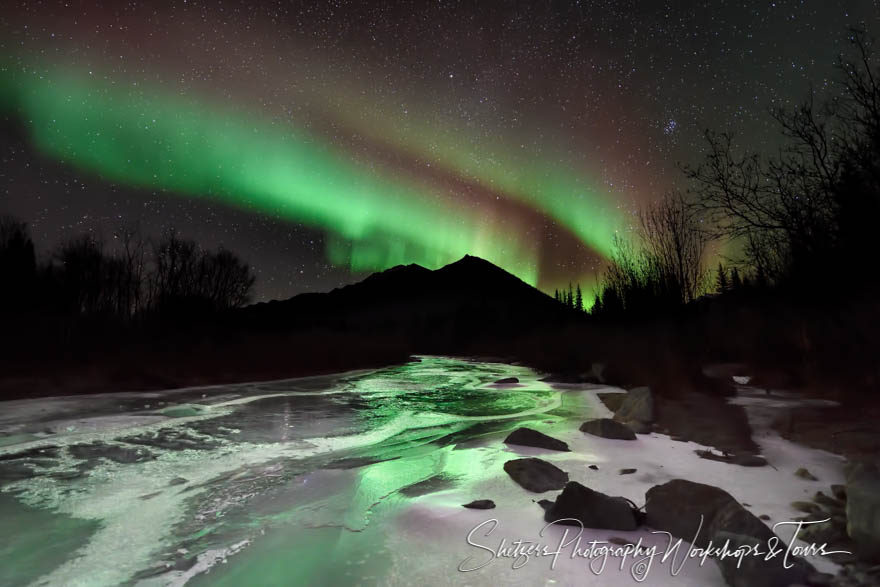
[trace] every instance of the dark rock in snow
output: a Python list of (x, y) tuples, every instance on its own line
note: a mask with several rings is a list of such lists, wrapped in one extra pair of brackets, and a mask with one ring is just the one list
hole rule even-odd
[(622, 497), (612, 497), (586, 487), (576, 482), (569, 482), (558, 497), (552, 507), (546, 510), (544, 518), (546, 522), (557, 522), (566, 525), (575, 525), (579, 522), (586, 528), (622, 530), (635, 530), (638, 526), (637, 518), (630, 503)]
[(537, 500), (537, 504), (545, 510), (545, 511), (549, 509), (553, 506), (554, 502), (550, 500), (544, 499), (542, 499), (538, 501)]
[(654, 400), (651, 390), (647, 387), (636, 387), (628, 392), (625, 396), (621, 404), (619, 409), (615, 411), (614, 419), (620, 422), (628, 424), (632, 422), (638, 423), (644, 425), (648, 424), (654, 420)]
[(801, 467), (795, 471), (794, 475), (802, 479), (812, 481), (817, 481), (818, 479), (805, 468)]
[(619, 422), (606, 418), (586, 421), (579, 427), (582, 432), (609, 439), (632, 440), (636, 439), (635, 433), (627, 426)]
[(619, 474), (622, 475), (634, 474), (638, 470), (635, 468), (624, 468), (619, 470)]
[[(727, 549), (730, 553), (741, 547), (761, 548), (763, 552), (767, 551), (768, 540), (775, 538), (775, 534), (762, 521), (747, 510), (724, 490), (716, 487), (680, 479), (676, 479), (648, 490), (646, 497), (647, 525), (657, 530), (667, 531), (675, 537), (690, 541), (698, 548), (706, 548), (711, 540), (713, 547), (722, 548), (727, 541)], [(796, 584), (809, 584), (807, 578), (815, 575), (815, 569), (805, 560), (795, 557), (789, 557), (790, 568), (781, 565), (777, 559), (760, 556), (715, 558), (728, 585), (735, 587), (781, 587)], [(779, 540), (779, 546), (784, 550), (786, 545)]]
[(588, 466), (589, 469), (594, 470), (599, 470), (599, 467), (596, 465), (595, 465), (592, 464)]
[(647, 525), (657, 530), (667, 531), (675, 537), (694, 542), (695, 546), (704, 548), (716, 533), (722, 531), (749, 536), (765, 541), (774, 537), (773, 532), (760, 520), (746, 509), (726, 491), (713, 486), (680, 479), (676, 479), (650, 488), (646, 494), (646, 503)]
[(503, 378), (495, 381), (495, 384), (514, 384), (519, 383), (519, 379), (515, 377), (510, 377), (506, 378)]
[(504, 441), (506, 444), (510, 444), (542, 448), (559, 451), (570, 451), (568, 445), (564, 442), (529, 428), (521, 427), (513, 431)]
[(523, 458), (509, 461), (504, 464), (504, 469), (517, 484), (530, 491), (540, 493), (552, 490), (562, 489), (568, 481), (568, 474), (550, 463), (536, 458)]
[(414, 483), (399, 490), (400, 493), (409, 497), (416, 497), (445, 490), (454, 486), (456, 477), (444, 473), (440, 473), (422, 481)]
[(822, 506), (827, 510), (834, 513), (843, 512), (845, 508), (845, 502), (825, 494), (821, 491), (817, 491), (813, 498), (813, 501)]
[(491, 509), (495, 508), (495, 504), (492, 500), (484, 499), (479, 499), (463, 505), (463, 507), (471, 509)]
[[(803, 559), (789, 558), (791, 567), (787, 568), (774, 558), (767, 560), (766, 556), (729, 556), (715, 559), (728, 585), (732, 587), (787, 587), (791, 585), (809, 585), (807, 578), (815, 573), (815, 569)], [(740, 548), (759, 548), (766, 552), (767, 545), (763, 541), (751, 536), (722, 531), (714, 536), (714, 545), (719, 546), (728, 543), (728, 552), (733, 552)]]
[(699, 449), (694, 451), (700, 458), (748, 467), (758, 467), (767, 465), (766, 459), (757, 455), (751, 454), (718, 454), (710, 450), (701, 450)]
[(799, 511), (809, 514), (818, 515), (822, 515), (825, 511), (817, 504), (812, 502), (804, 501), (796, 501), (791, 503), (791, 507)]

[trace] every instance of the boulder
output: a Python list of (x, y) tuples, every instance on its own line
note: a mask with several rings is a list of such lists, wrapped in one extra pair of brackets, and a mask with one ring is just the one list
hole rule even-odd
[(463, 507), (471, 509), (491, 509), (495, 508), (495, 504), (492, 500), (484, 499), (480, 499), (471, 502), (467, 504), (463, 504)]
[(846, 488), (846, 505), (847, 533), (856, 544), (859, 556), (869, 560), (880, 560), (880, 473), (875, 467), (861, 466), (848, 472)]
[(766, 459), (760, 456), (748, 453), (742, 454), (718, 454), (710, 450), (704, 450), (698, 449), (694, 452), (701, 458), (748, 467), (758, 467), (767, 465)]
[(802, 479), (810, 481), (817, 481), (818, 479), (804, 467), (800, 467), (795, 471), (794, 475)]
[(630, 428), (623, 424), (614, 420), (605, 418), (586, 421), (580, 427), (580, 431), (597, 436), (610, 439), (629, 440), (636, 440), (635, 434)]
[(638, 470), (635, 468), (624, 468), (619, 470), (619, 474), (622, 475), (634, 474)]
[(605, 379), (604, 374), (606, 366), (602, 363), (595, 362), (591, 364), (591, 370), (589, 375), (599, 383), (605, 383)]
[(524, 458), (507, 461), (504, 465), (504, 469), (513, 480), (527, 490), (538, 493), (554, 490), (562, 489), (569, 480), (568, 474), (548, 462), (535, 458)]
[(612, 497), (586, 487), (576, 482), (568, 482), (554, 504), (546, 509), (544, 518), (546, 522), (558, 522), (565, 525), (582, 525), (586, 528), (620, 530), (624, 531), (637, 529), (638, 525), (637, 517), (630, 503), (622, 497)]
[(624, 392), (610, 392), (606, 393), (597, 393), (597, 396), (610, 411), (615, 412), (619, 410), (627, 394)]
[(818, 544), (835, 544), (847, 540), (847, 537), (844, 529), (831, 521), (820, 522), (820, 520), (813, 523), (805, 524), (802, 529), (798, 532), (798, 538), (804, 542)]
[(651, 390), (647, 387), (636, 387), (629, 391), (626, 395), (614, 416), (615, 420), (623, 423), (636, 422), (643, 424), (648, 424), (654, 420), (654, 399)]
[(723, 531), (755, 538), (765, 543), (774, 536), (773, 532), (759, 519), (745, 508), (727, 492), (717, 487), (680, 479), (676, 479), (650, 488), (646, 494), (646, 524), (654, 529), (669, 532), (672, 536), (693, 542), (695, 546), (704, 548), (716, 533)]
[(817, 491), (812, 500), (830, 512), (833, 513), (843, 512), (845, 509), (845, 502), (825, 494), (821, 491)]
[(504, 441), (507, 444), (535, 447), (558, 451), (570, 451), (568, 445), (564, 442), (529, 428), (521, 427), (513, 431)]
[(519, 379), (515, 377), (510, 377), (506, 378), (503, 378), (495, 381), (495, 384), (514, 384), (519, 383)]
[[(732, 587), (787, 587), (791, 585), (809, 585), (815, 570), (809, 563), (794, 557), (789, 558), (792, 567), (787, 568), (776, 558), (768, 559), (764, 556), (755, 556), (747, 555), (740, 558), (736, 555), (715, 558), (725, 580)], [(716, 534), (713, 540), (713, 547), (720, 547), (727, 542), (727, 550), (730, 554), (740, 548), (759, 548), (766, 553), (767, 547), (764, 541), (751, 536), (722, 531)]]
[(791, 503), (791, 507), (799, 511), (816, 516), (822, 516), (825, 512), (822, 507), (817, 504), (813, 502), (805, 501), (795, 501)]

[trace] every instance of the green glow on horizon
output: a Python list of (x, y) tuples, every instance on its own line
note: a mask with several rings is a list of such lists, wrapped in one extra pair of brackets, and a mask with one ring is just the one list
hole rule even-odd
[(155, 94), (139, 89), (95, 81), (86, 76), (56, 73), (11, 75), (8, 68), (0, 79), (0, 106), (17, 109), (37, 147), (45, 154), (76, 167), (126, 185), (223, 200), (227, 204), (273, 214), (330, 231), (327, 250), (331, 262), (359, 271), (381, 270), (400, 263), (418, 263), (433, 269), (468, 254), (480, 256), (506, 269), (533, 286), (538, 280), (537, 252), (533, 243), (525, 242), (508, 225), (490, 224), (475, 211), (458, 210), (436, 190), (387, 176), (351, 161), (351, 157), (308, 133), (209, 106), (184, 97)]

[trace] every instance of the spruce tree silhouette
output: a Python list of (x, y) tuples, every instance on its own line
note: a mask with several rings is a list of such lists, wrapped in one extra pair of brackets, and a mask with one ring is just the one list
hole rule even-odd
[(725, 293), (729, 288), (726, 271), (721, 263), (719, 263), (717, 271), (716, 286), (718, 293)]

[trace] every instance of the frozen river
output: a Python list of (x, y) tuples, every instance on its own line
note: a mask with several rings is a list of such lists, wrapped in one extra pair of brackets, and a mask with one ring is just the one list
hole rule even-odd
[[(543, 511), (533, 501), (555, 495), (528, 493), (503, 474), (503, 462), (523, 455), (540, 456), (569, 472), (573, 480), (643, 504), (645, 488), (678, 476), (719, 485), (777, 520), (788, 518), (787, 503), (802, 497), (800, 488), (788, 488), (792, 468), (807, 465), (829, 484), (840, 476), (838, 459), (824, 453), (797, 448), (777, 438), (766, 439), (765, 453), (776, 468), (746, 469), (698, 459), (692, 445), (652, 434), (630, 443), (589, 437), (576, 430), (582, 420), (608, 415), (593, 386), (549, 385), (527, 367), (424, 356), (421, 361), (373, 371), (272, 382), (165, 391), (12, 401), (0, 405), (0, 585), (323, 585), (494, 584), (519, 580), (531, 584), (633, 584), (630, 567), (615, 560), (598, 573), (582, 560), (531, 560), (515, 570), (512, 560), (486, 558), (488, 550), (467, 543), (468, 532), (485, 520), (499, 519), (495, 532), (479, 539), (494, 550), (500, 539), (559, 541), (557, 528), (540, 538)], [(569, 442), (571, 454), (503, 445), (502, 440), (510, 430), (525, 424)], [(650, 584), (723, 584), (712, 562), (702, 567), (695, 563), (674, 577), (668, 569), (651, 569)], [(592, 532), (592, 538), (627, 537), (658, 541), (660, 537), (640, 532)], [(493, 499), (499, 506), (493, 510), (467, 510), (460, 505), (476, 499)], [(470, 558), (465, 567), (487, 563), (477, 571), (462, 574), (459, 567)], [(636, 475), (619, 476), (618, 467), (637, 467)], [(517, 376), (520, 384), (498, 385), (495, 380)]]

